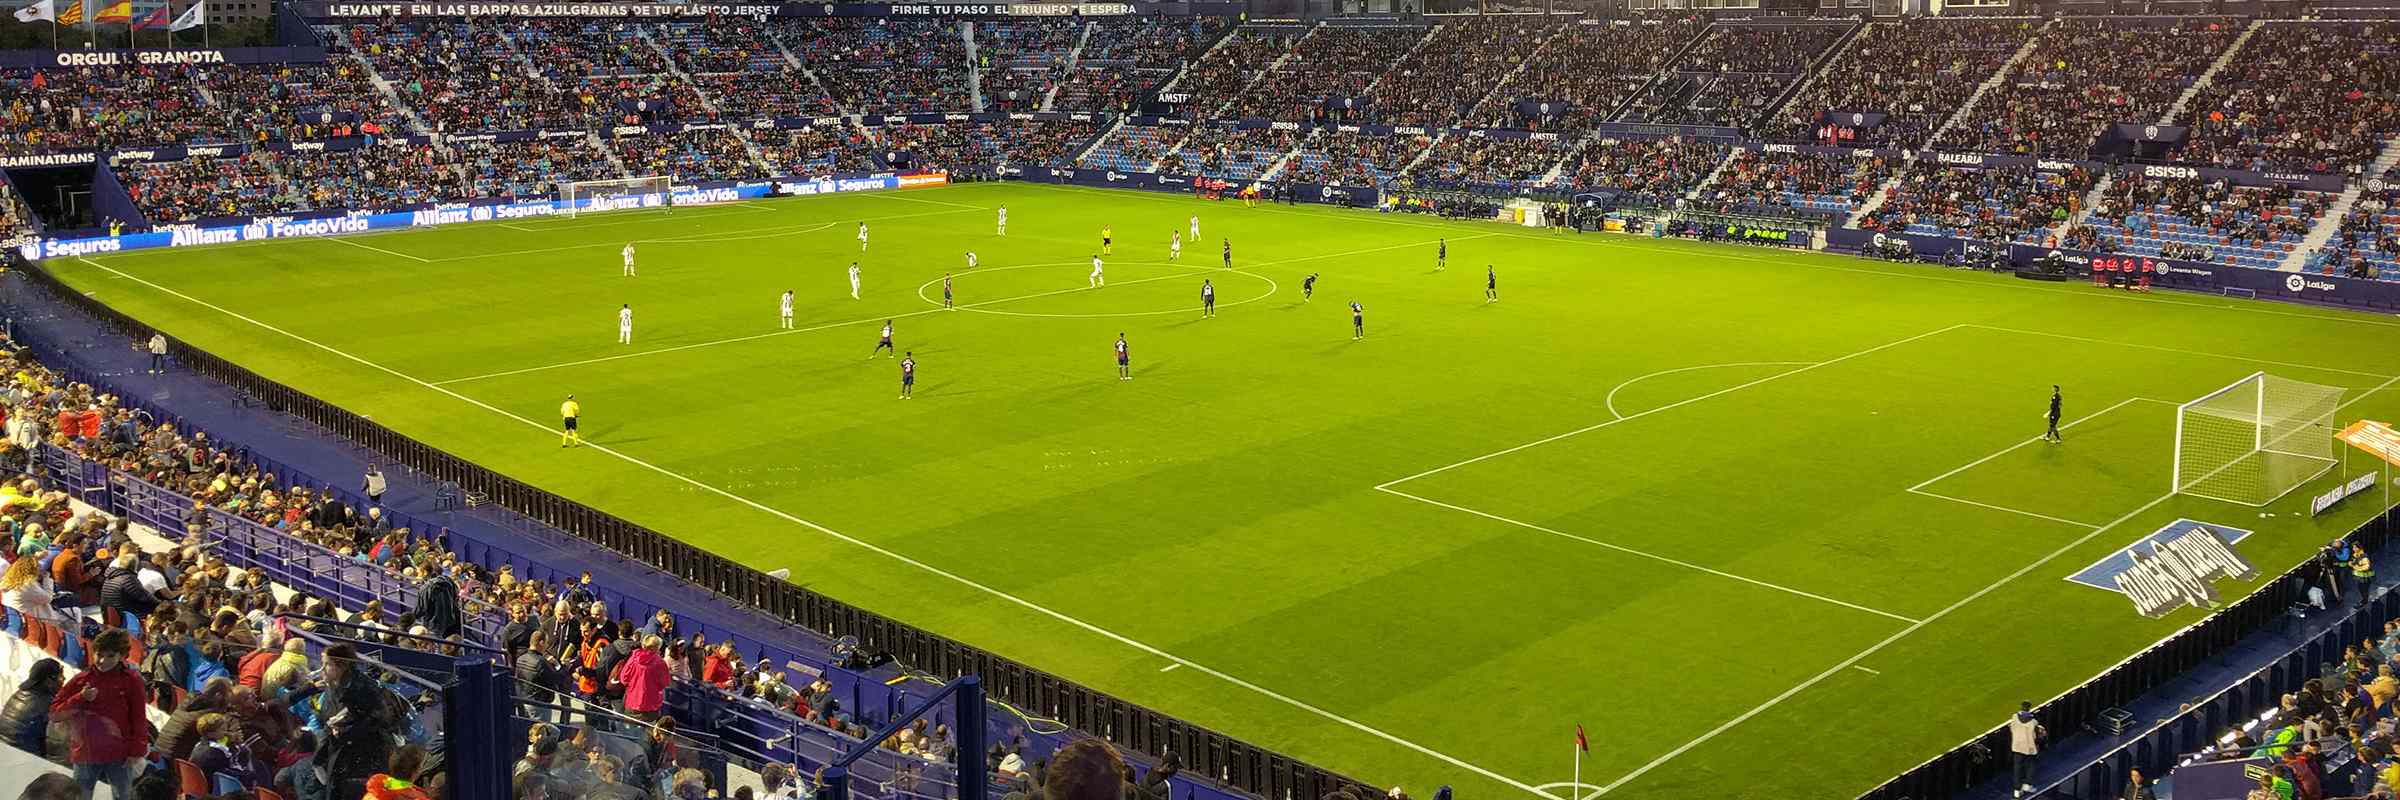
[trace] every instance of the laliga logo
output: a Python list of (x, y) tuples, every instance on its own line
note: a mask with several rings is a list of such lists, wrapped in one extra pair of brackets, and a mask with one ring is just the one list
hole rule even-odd
[(1119, 182), (1125, 180), (1127, 176), (1112, 170), (1105, 173), (1105, 180), (1109, 182)]
[(2285, 283), (2286, 289), (2292, 292), (2302, 292), (2306, 287), (2306, 281), (2302, 275), (2294, 274), (2286, 277)]
[(1872, 237), (1872, 246), (1878, 249), (1884, 248), (1887, 244), (1887, 238), (1885, 234), (1877, 233)]
[(1336, 196), (1336, 188), (1330, 185), (1320, 186), (1320, 193), (1322, 198), (1330, 199)]

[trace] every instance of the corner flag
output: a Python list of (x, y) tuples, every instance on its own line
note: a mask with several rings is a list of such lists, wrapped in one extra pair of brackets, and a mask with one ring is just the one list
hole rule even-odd
[(56, 17), (55, 8), (55, 0), (39, 0), (41, 1), (17, 10), (14, 15), (19, 22), (30, 23), (41, 21), (54, 21)]
[(1590, 750), (1588, 740), (1583, 727), (1579, 723), (1576, 727), (1575, 741), (1577, 746), (1580, 751), (1588, 753)]

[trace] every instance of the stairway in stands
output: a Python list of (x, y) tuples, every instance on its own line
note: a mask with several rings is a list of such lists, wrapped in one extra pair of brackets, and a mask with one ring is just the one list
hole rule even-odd
[(2173, 125), (2181, 117), (2191, 103), (2203, 90), (2212, 85), (2215, 77), (2223, 68), (2243, 52), (2248, 42), (2267, 23), (2263, 20), (2253, 20), (2195, 82), (2184, 91), (2162, 117), (2160, 124)]
[(1081, 26), (1076, 43), (1069, 53), (1063, 69), (1058, 72), (1059, 78), (1047, 89), (1038, 110), (1045, 112), (1053, 111), (1055, 107), (1055, 100), (1059, 90), (1075, 75), (1083, 52), (1089, 40), (1092, 30), (1100, 23), (1094, 22), (1087, 22)]
[(2306, 238), (2289, 253), (2278, 266), (2279, 271), (2297, 272), (2306, 270), (2309, 258), (2326, 245), (2338, 234), (2342, 220), (2349, 215), (2364, 191), (2364, 180), (2385, 174), (2400, 162), (2400, 135), (2386, 141), (2377, 158), (2361, 174), (2367, 178), (2350, 184), (2329, 207), (2312, 228)]
[(2042, 29), (2024, 43), (2001, 68), (1980, 84), (1974, 93), (1922, 144), (1926, 147), (1933, 147), (1935, 142), (1939, 142), (1951, 129), (1971, 118), (1983, 100), (2015, 73), (2019, 66), (2027, 59), (2050, 29), (2059, 25), (2055, 19), (2045, 23)]

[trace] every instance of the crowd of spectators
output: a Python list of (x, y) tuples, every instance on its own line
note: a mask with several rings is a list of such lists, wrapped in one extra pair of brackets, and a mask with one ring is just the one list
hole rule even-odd
[(379, 145), (356, 149), (294, 155), (261, 150), (218, 158), (194, 158), (129, 166), (124, 171), (128, 193), (152, 223), (169, 224), (222, 216), (279, 214), (319, 209), (381, 209), (416, 203), (448, 201), (476, 196), (465, 174), (436, 147)]
[[(2027, 19), (1992, 20), (1932, 17), (1876, 22), (1814, 76), (1784, 116), (1766, 130), (1767, 137), (1781, 142), (1810, 142), (1843, 146), (1875, 146), (1922, 147), (1954, 111), (1964, 105), (1982, 83), (1999, 71), (2041, 24)], [(1861, 130), (1844, 119), (1827, 119), (1835, 112), (1879, 112), (1886, 115), (1880, 125)]]
[(2119, 24), (2093, 18), (2069, 18), (2040, 29), (2033, 52), (1937, 144), (1942, 149), (2084, 159), (2109, 122), (2156, 122), (2229, 44), (2241, 28), (2236, 20), (2216, 18), (2181, 19), (2153, 24)]
[(1056, 108), (1120, 113), (1131, 109), (1133, 103), (1157, 90), (1175, 71), (1199, 56), (1205, 49), (1225, 34), (1232, 22), (1222, 17), (1196, 17), (1180, 19), (1161, 16), (1130, 19), (1114, 18), (1091, 21), (1076, 68), (1063, 79), (1055, 99)]
[(0, 242), (11, 241), (31, 233), (35, 228), (36, 217), (10, 184), (0, 180)]
[(1183, 166), (1174, 171), (1236, 181), (1258, 180), (1278, 160), (1297, 145), (1298, 136), (1295, 132), (1265, 128), (1241, 129), (1232, 126), (1194, 125), (1172, 156)]
[(502, 55), (515, 53), (515, 47), (494, 27), (458, 21), (405, 21), (390, 16), (379, 20), (323, 29), (330, 58), (359, 58), (390, 84), (403, 102), (437, 132), (589, 127), (613, 113), (594, 95), (566, 91), (553, 81), (538, 77), (531, 63)]
[(1305, 183), (1354, 186), (1380, 186), (1389, 184), (1421, 152), (1432, 143), (1431, 137), (1424, 135), (1373, 136), (1330, 129), (1320, 129), (1304, 142), (1282, 175), (1286, 180)]
[[(1148, 171), (1152, 164), (1160, 162), (1190, 131), (1184, 127), (1169, 127), (1124, 125), (1107, 135), (1078, 161), (1083, 166), (1128, 171)], [(1180, 168), (1168, 171), (1183, 172)]]
[(762, 160), (778, 175), (817, 176), (840, 172), (872, 171), (875, 145), (865, 131), (845, 124), (776, 130), (751, 128), (748, 133)]
[(1882, 205), (1856, 223), (1862, 230), (1940, 235), (1994, 242), (2048, 242), (2045, 231), (2063, 225), (2081, 206), (2098, 177), (2080, 166), (2063, 172), (2043, 172), (2025, 167), (1962, 168), (1922, 159), (1900, 171), (1898, 182), (1887, 192)]
[(2400, 62), (2400, 23), (2347, 21), (2328, 23), (2269, 23), (2257, 30), (2243, 48), (2194, 99), (2185, 117), (2193, 128), (2177, 159), (2186, 163), (2242, 170), (2353, 173), (2374, 160), (2386, 140), (2400, 130)]
[(1843, 156), (1739, 150), (1717, 173), (1716, 178), (1691, 201), (1696, 206), (1721, 212), (1821, 217), (1838, 220), (1872, 195), (1894, 174), (1894, 164), (1880, 157), (1858, 158)]
[(1258, 78), (1234, 103), (1228, 116), (1261, 117), (1285, 121), (1364, 121), (1370, 118), (1369, 88), (1392, 66), (1399, 63), (1428, 31), (1420, 27), (1345, 27), (1319, 26), (1295, 44), (1290, 57)]
[(751, 159), (740, 129), (714, 127), (617, 137), (610, 144), (628, 172), (637, 175), (674, 175), (682, 182), (692, 182), (761, 177), (765, 172)]
[(164, 224), (210, 217), (278, 211), (284, 183), (276, 175), (269, 155), (261, 153), (219, 158), (191, 158), (118, 167), (125, 188), (139, 209), (152, 221)]
[[(1572, 24), (1542, 47), (1518, 75), (1497, 89), (1463, 121), (1465, 127), (1524, 129), (1572, 133), (1586, 130), (1611, 112), (1708, 25), (1705, 19), (1696, 17), (1667, 17)], [(1519, 113), (1523, 103), (1539, 109), (1544, 102), (1553, 105), (1549, 115)]]
[(561, 183), (613, 179), (621, 176), (588, 134), (502, 142), (464, 142), (450, 145), (469, 182), (470, 196), (478, 198), (528, 198), (549, 196)]
[(110, 147), (121, 144), (169, 144), (237, 140), (225, 114), (209, 107), (194, 80), (195, 68), (187, 66), (140, 65), (122, 68), (65, 68), (40, 70), (0, 69), (0, 149), (11, 154)]
[(1191, 64), (1173, 86), (1174, 93), (1188, 95), (1190, 115), (1197, 118), (1207, 118), (1219, 115), (1220, 109), (1233, 107), (1253, 81), (1261, 77), (1263, 71), (1284, 57), (1310, 30), (1296, 27), (1243, 27), (1229, 34), (1229, 38), (1207, 55)]
[(846, 109), (854, 113), (885, 114), (972, 110), (967, 81), (968, 61), (963, 38), (954, 23), (915, 19), (834, 17), (795, 28), (786, 42), (794, 54), (813, 70)]
[(1375, 121), (1385, 124), (1426, 127), (1450, 127), (1511, 76), (1531, 52), (1536, 52), (1564, 27), (1535, 17), (1475, 16), (1444, 21), (1407, 61), (1391, 68), (1375, 86), (1372, 101)]
[(1461, 187), (1482, 186), (1529, 187), (1542, 179), (1567, 156), (1573, 142), (1553, 137), (1548, 138), (1483, 136), (1460, 133), (1439, 138), (1431, 144), (1430, 151), (1407, 172), (1406, 179), (1409, 184)]
[(976, 66), (985, 108), (994, 111), (1035, 111), (1065, 73), (1068, 60), (1085, 27), (1080, 19), (1037, 19), (1025, 21), (975, 22)]
[(1619, 203), (1658, 208), (1674, 208), (1684, 194), (1697, 187), (1727, 155), (1727, 145), (1679, 136), (1654, 139), (1596, 139), (1571, 155), (1563, 164), (1560, 183), (1580, 191), (1606, 191), (1618, 195)]
[(984, 141), (984, 146), (1000, 153), (1006, 163), (1020, 167), (1043, 166), (1070, 166), (1075, 155), (1100, 132), (1097, 123), (1070, 121), (1020, 121), (1007, 126), (979, 126), (975, 135)]
[(2325, 210), (2328, 195), (2276, 186), (2258, 187), (2235, 186), (2225, 181), (2156, 177), (2124, 172), (2103, 194), (2086, 220), (2093, 227), (2098, 251), (2191, 258), (2195, 247), (2206, 249), (2216, 262), (2237, 266), (2278, 267), (2282, 254), (2305, 236)]
[(2333, 239), (2315, 254), (2312, 262), (2319, 270), (2363, 278), (2400, 279), (2400, 179), (2400, 169), (2395, 169), (2380, 186), (2363, 191), (2350, 210), (2340, 221)]

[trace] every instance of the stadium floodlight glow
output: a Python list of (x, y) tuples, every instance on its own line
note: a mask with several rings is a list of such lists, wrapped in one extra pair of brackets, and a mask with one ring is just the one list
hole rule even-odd
[(620, 179), (562, 182), (559, 186), (559, 194), (563, 207), (562, 215), (570, 218), (588, 212), (671, 207), (676, 186), (674, 175), (659, 175)]
[(2173, 468), (2173, 492), (2257, 507), (2267, 505), (2337, 466), (2334, 418), (2343, 388), (2295, 381), (2258, 372), (2178, 407)]

